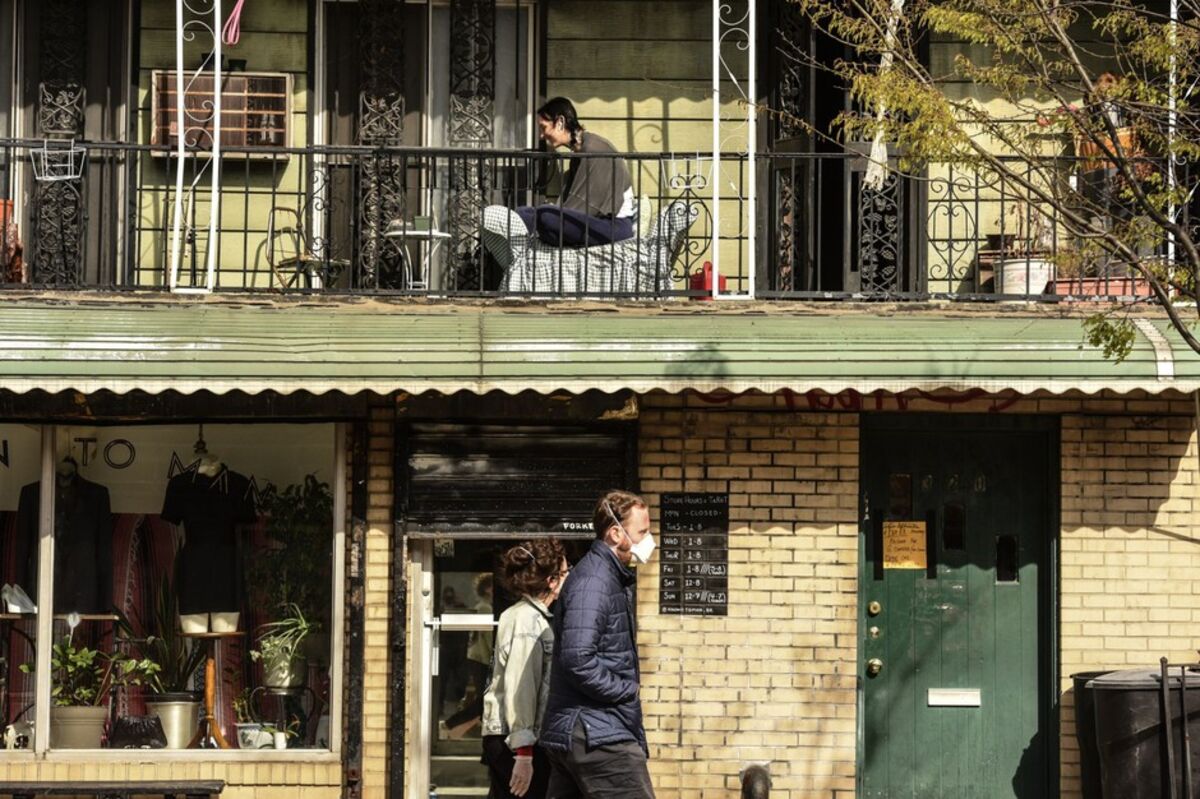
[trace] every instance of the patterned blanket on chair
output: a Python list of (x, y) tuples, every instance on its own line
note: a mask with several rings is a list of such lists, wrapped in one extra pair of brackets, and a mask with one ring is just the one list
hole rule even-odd
[(695, 205), (677, 199), (664, 209), (645, 235), (611, 244), (574, 248), (560, 248), (544, 243), (528, 231), (520, 216), (502, 205), (485, 208), (481, 233), (482, 244), (505, 270), (500, 290), (507, 293), (542, 295), (623, 295), (643, 297), (666, 295), (681, 276), (673, 272), (673, 265), (687, 233), (699, 210)]

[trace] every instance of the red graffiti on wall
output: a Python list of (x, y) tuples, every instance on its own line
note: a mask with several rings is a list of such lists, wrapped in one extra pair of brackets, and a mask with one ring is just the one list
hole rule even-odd
[[(802, 397), (790, 389), (784, 389), (780, 392), (790, 410), (828, 411), (835, 410), (854, 412), (871, 411), (907, 411), (914, 400), (924, 400), (947, 408), (981, 400), (992, 400), (987, 412), (996, 413), (1009, 409), (1021, 399), (1021, 395), (1014, 391), (992, 394), (983, 389), (973, 389), (962, 392), (946, 392), (932, 393), (918, 388), (896, 393), (878, 390), (864, 394), (854, 389), (848, 389), (835, 393), (815, 389), (805, 392)], [(707, 403), (725, 405), (733, 403), (742, 394), (693, 392), (694, 396)]]

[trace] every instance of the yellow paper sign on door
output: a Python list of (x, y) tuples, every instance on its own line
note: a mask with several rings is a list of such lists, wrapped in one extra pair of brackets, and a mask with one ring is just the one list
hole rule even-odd
[(922, 521), (883, 521), (883, 565), (885, 569), (927, 569), (926, 534), (926, 523)]

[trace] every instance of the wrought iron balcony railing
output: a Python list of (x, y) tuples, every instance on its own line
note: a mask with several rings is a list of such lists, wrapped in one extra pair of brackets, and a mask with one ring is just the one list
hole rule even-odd
[[(1070, 239), (1057, 206), (1024, 200), (1018, 183), (950, 166), (932, 166), (919, 175), (890, 174), (878, 190), (865, 187), (865, 159), (852, 153), (743, 155), (625, 154), (635, 202), (625, 207), (634, 236), (626, 241), (574, 248), (537, 240), (507, 208), (556, 202), (571, 157), (537, 152), (400, 148), (313, 147), (247, 152), (220, 165), (219, 199), (210, 192), (211, 166), (205, 153), (191, 153), (181, 167), (170, 151), (143, 145), (0, 140), (0, 287), (128, 291), (207, 288), (218, 291), (661, 299), (709, 297), (715, 281), (709, 264), (719, 263), (719, 293), (766, 298), (849, 300), (941, 298), (1055, 300), (1064, 297), (1144, 297), (1149, 291), (1117, 262)], [(1113, 178), (1072, 159), (1056, 159), (1053, 171), (1030, 166), (1031, 181), (1057, 174), (1109, 226), (1130, 221)], [(601, 159), (600, 175), (618, 175), (610, 156), (573, 156)], [(1148, 242), (1146, 255), (1167, 257), (1167, 242)]]

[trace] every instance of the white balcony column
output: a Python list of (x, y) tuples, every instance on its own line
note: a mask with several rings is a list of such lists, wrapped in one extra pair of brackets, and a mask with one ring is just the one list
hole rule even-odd
[[(711, 211), (712, 225), (710, 250), (713, 269), (713, 295), (719, 299), (754, 299), (755, 283), (757, 208), (756, 154), (757, 136), (757, 0), (712, 0), (712, 129)], [(745, 236), (744, 266), (746, 279), (741, 290), (725, 294), (720, 291), (721, 260), (720, 245), (723, 235), (727, 240), (738, 241)], [(722, 120), (722, 103), (731, 99), (737, 101), (744, 110), (744, 119)], [(721, 201), (735, 199), (741, 212), (731, 219), (722, 212)], [(734, 56), (745, 53), (745, 74), (739, 74)], [(722, 156), (728, 157), (732, 175), (727, 177), (722, 170)], [(725, 268), (729, 275), (736, 277), (736, 263)], [(737, 169), (740, 161), (746, 162), (744, 170)], [(730, 87), (723, 92), (723, 81)]]
[[(222, 35), (223, 21), (221, 0), (176, 0), (175, 132), (175, 180), (172, 214), (171, 246), (168, 285), (171, 292), (183, 294), (208, 294), (214, 290), (219, 243), (222, 112)], [(200, 246), (191, 222), (196, 216), (197, 189), (207, 172), (209, 187), (208, 237), (205, 243), (205, 275), (203, 283), (180, 285), (180, 277), (185, 245)], [(185, 69), (184, 56), (185, 45), (200, 37), (211, 43), (208, 60), (193, 70)], [(200, 77), (211, 75), (212, 95), (211, 107), (189, 107), (184, 100)], [(202, 137), (206, 128), (211, 132), (211, 147), (206, 153)], [(189, 134), (194, 135), (196, 145), (190, 153), (186, 151)], [(189, 163), (193, 167), (191, 181), (186, 181)]]

